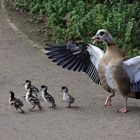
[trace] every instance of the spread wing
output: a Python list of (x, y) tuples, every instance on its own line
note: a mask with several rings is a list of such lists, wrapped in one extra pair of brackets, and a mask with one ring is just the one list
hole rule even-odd
[[(53, 60), (52, 61), (56, 63), (63, 68), (70, 70), (77, 71), (81, 72), (81, 71), (86, 73), (96, 84), (99, 84), (100, 82), (99, 76), (97, 71), (97, 67), (96, 66), (97, 60), (91, 60), (91, 56), (89, 52), (88, 47), (92, 47), (90, 45), (81, 43), (71, 43), (67, 44), (59, 45), (54, 45), (46, 44), (50, 47), (44, 49), (47, 50), (46, 56), (47, 54), (48, 56), (48, 58)], [(92, 52), (94, 53), (95, 56), (96, 54), (96, 52)]]
[(134, 92), (140, 92), (140, 56), (138, 56), (127, 60), (123, 62), (124, 64), (125, 71), (126, 71), (130, 79), (131, 86), (131, 90)]

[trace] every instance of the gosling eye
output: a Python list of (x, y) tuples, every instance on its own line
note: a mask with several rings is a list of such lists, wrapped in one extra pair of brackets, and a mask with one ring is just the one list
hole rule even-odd
[(99, 33), (102, 37), (105, 33), (103, 31)]

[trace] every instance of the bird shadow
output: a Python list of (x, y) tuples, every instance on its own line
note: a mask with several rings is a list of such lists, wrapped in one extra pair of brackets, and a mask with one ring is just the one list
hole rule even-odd
[(81, 107), (77, 106), (72, 106), (70, 107), (66, 107), (64, 108), (71, 109), (77, 110)]
[(140, 116), (140, 107), (136, 106), (129, 106), (129, 108), (127, 108), (131, 111), (129, 112), (133, 112), (134, 114), (134, 112), (139, 114)]
[(63, 106), (56, 106), (56, 108), (47, 107), (54, 111), (58, 111), (67, 110), (78, 110), (76, 111), (81, 110), (81, 107), (77, 106), (75, 106), (67, 107)]
[(24, 110), (24, 113), (19, 112), (19, 114), (24, 114), (22, 115), (26, 114), (24, 115), (29, 115), (33, 113), (42, 113), (46, 110), (43, 108), (41, 110), (39, 109), (35, 109), (29, 110), (31, 109)]

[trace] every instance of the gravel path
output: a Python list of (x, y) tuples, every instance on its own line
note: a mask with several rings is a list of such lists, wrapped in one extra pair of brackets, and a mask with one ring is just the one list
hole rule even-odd
[[(0, 78), (0, 140), (70, 140), (139, 140), (140, 136), (140, 101), (131, 99), (129, 103), (130, 112), (126, 114), (120, 114), (116, 113), (117, 108), (123, 104), (123, 98), (119, 96), (114, 98), (113, 103), (113, 107), (104, 108), (103, 104), (104, 100), (107, 95), (104, 90), (100, 87), (96, 86), (85, 74), (81, 73), (76, 73), (64, 70), (54, 64), (43, 54), (37, 49), (31, 48), (29, 44), (26, 43), (26, 41), (18, 37), (16, 33), (10, 28), (5, 19), (0, 8)], [(49, 108), (47, 104), (42, 101), (43, 111), (36, 110), (32, 112), (28, 111), (29, 107), (24, 100), (24, 109), (26, 113), (22, 115), (22, 114), (12, 109), (8, 102), (8, 91), (13, 90), (16, 94), (19, 99), (25, 94), (24, 88), (22, 84), (27, 79), (32, 80), (33, 84), (38, 87), (42, 84), (47, 84), (49, 93), (53, 95), (56, 99), (57, 109), (54, 110)], [(70, 92), (76, 99), (74, 106), (71, 109), (65, 108), (66, 104), (62, 102), (62, 94), (60, 91), (61, 86), (68, 86)]]

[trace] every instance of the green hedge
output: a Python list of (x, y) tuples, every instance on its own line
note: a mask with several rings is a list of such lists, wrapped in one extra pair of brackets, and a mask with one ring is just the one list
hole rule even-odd
[(131, 5), (128, 1), (124, 0), (106, 0), (103, 4), (99, 3), (99, 0), (15, 0), (15, 7), (25, 9), (34, 17), (38, 19), (45, 17), (46, 32), (45, 33), (46, 37), (53, 41), (58, 42), (65, 42), (71, 40), (77, 40), (87, 42), (89, 42), (91, 37), (95, 34), (98, 29), (104, 28), (110, 31), (113, 36), (119, 47), (123, 49), (124, 52), (131, 56), (140, 54), (140, 35), (139, 37), (140, 30), (140, 26), (139, 22), (140, 16), (140, 3), (138, 0), (134, 0)]

